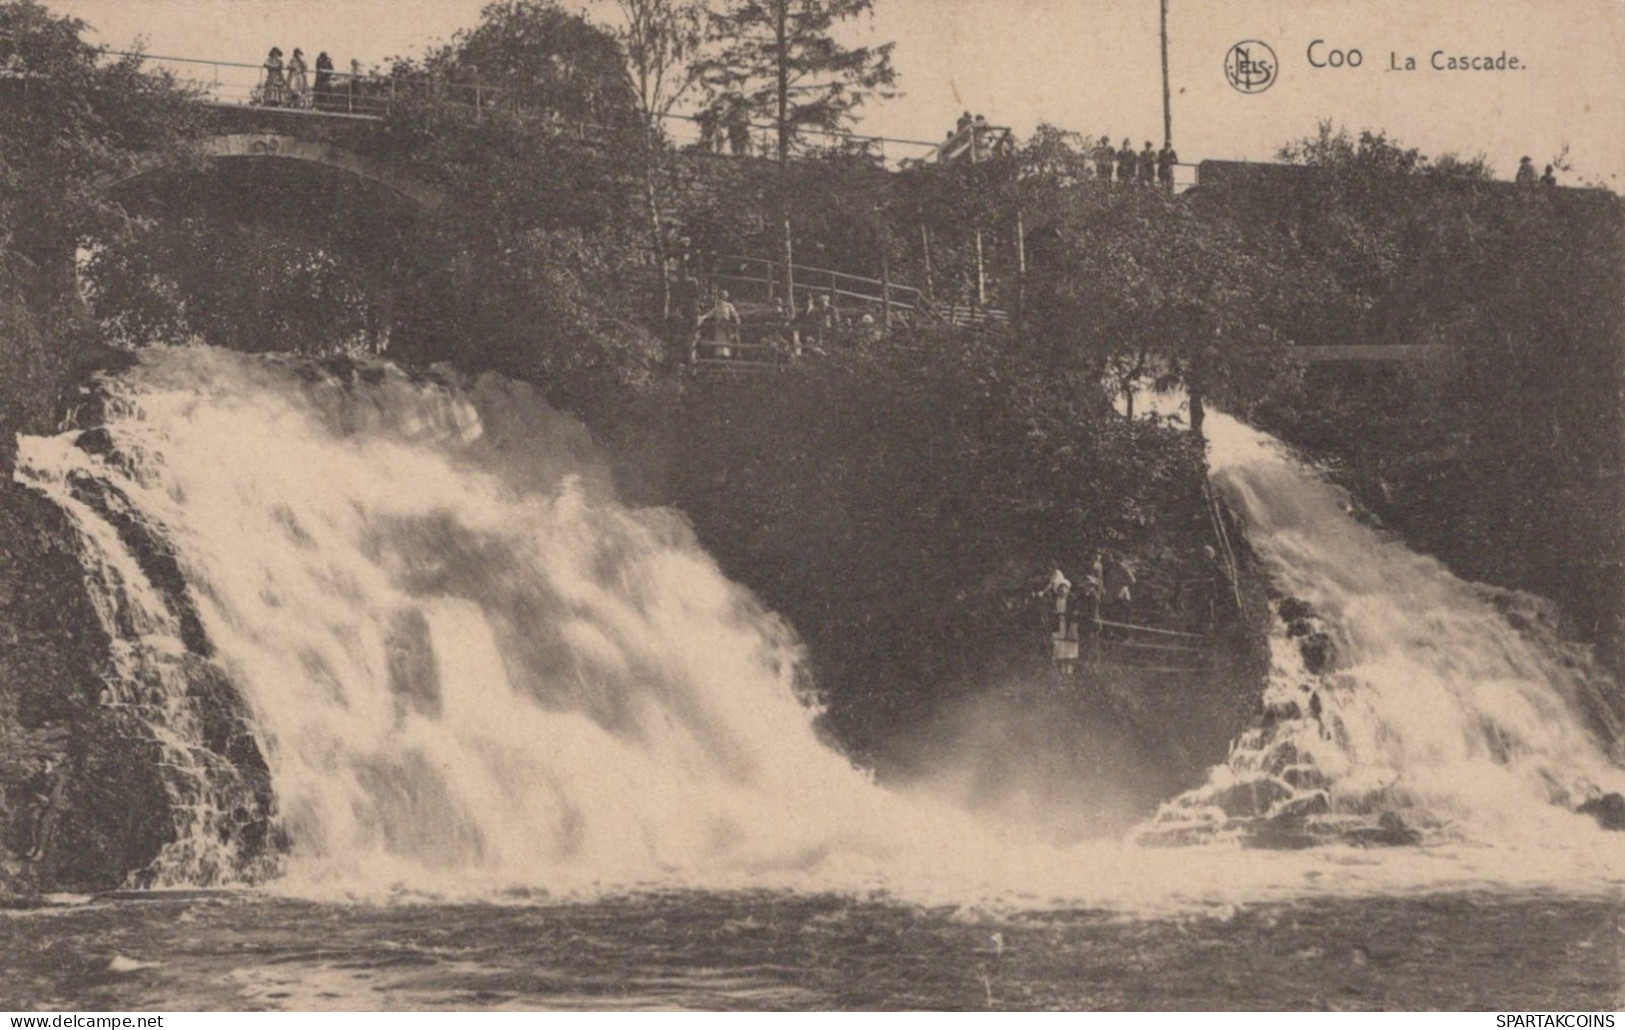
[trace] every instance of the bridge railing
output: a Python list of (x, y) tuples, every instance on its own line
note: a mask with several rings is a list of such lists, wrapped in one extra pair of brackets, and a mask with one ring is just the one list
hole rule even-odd
[(319, 78), (313, 69), (306, 69), (306, 89), (294, 91), (285, 67), (280, 71), (280, 87), (270, 81), (270, 71), (262, 64), (200, 59), (107, 50), (109, 57), (138, 57), (150, 67), (171, 73), (179, 83), (195, 91), (202, 102), (220, 106), (273, 108), (290, 111), (377, 118), (386, 113), (397, 89), (392, 76), (335, 71)]
[[(380, 73), (335, 70), (322, 77), (307, 66), (304, 91), (292, 90), (285, 65), (281, 71), (282, 86), (278, 88), (264, 64), (106, 50), (107, 57), (138, 58), (154, 68), (172, 73), (180, 83), (194, 89), (205, 103), (354, 118), (382, 118), (398, 99), (428, 97), (434, 102), (475, 113), (500, 110), (556, 119), (556, 113), (529, 105), (500, 86), (480, 81), (453, 81), (437, 75)], [(1015, 142), (1010, 128), (981, 123), (965, 126), (943, 143), (801, 127), (793, 144), (793, 156), (804, 158), (824, 153), (857, 154), (893, 169), (928, 162), (980, 161), (1012, 150)], [(737, 131), (704, 116), (670, 113), (662, 117), (662, 128), (673, 145), (738, 157), (776, 157), (778, 132), (773, 124), (747, 122)], [(1197, 184), (1197, 164), (1178, 164), (1175, 169), (1174, 191), (1178, 193)], [(609, 135), (608, 128), (583, 123), (570, 127), (582, 136)]]
[(932, 158), (939, 163), (969, 162), (979, 163), (991, 157), (1011, 152), (1014, 148), (1014, 138), (1011, 128), (989, 125), (984, 121), (967, 123), (935, 148)]
[[(269, 70), (262, 64), (107, 50), (107, 57), (137, 57), (153, 68), (172, 73), (179, 82), (195, 90), (203, 102), (222, 106), (249, 107), (377, 119), (387, 114), (396, 99), (428, 97), (435, 102), (477, 113), (500, 110), (554, 118), (554, 112), (527, 104), (499, 85), (480, 81), (453, 81), (437, 76), (335, 70), (319, 81), (314, 68), (306, 69), (306, 89), (296, 93), (288, 82), (286, 65), (281, 71), (281, 88), (269, 81)], [(671, 113), (661, 117), (665, 133), (674, 145), (734, 156), (774, 157), (777, 152), (776, 128), (770, 124), (746, 123), (744, 135), (730, 133), (701, 116)], [(793, 145), (796, 157), (808, 157), (820, 152), (856, 152), (890, 167), (934, 155), (938, 145), (924, 141), (801, 127)], [(583, 125), (583, 132), (604, 127)]]
[[(809, 300), (820, 294), (829, 295), (835, 307), (849, 314), (854, 307), (875, 314), (883, 324), (895, 318), (917, 323), (949, 324), (998, 332), (1008, 328), (1010, 318), (1006, 311), (981, 305), (937, 302), (926, 296), (918, 287), (816, 266), (796, 264), (792, 266), (793, 289), (788, 299), (795, 310), (803, 310)], [(700, 276), (714, 288), (730, 290), (736, 300), (751, 300), (775, 305), (787, 298), (783, 263), (759, 257), (723, 254), (709, 256)]]
[[(795, 264), (793, 268), (794, 296), (789, 298), (792, 303), (799, 303), (814, 295), (827, 293), (838, 307), (842, 301), (855, 301), (861, 306), (878, 305), (899, 312), (912, 312), (923, 307), (921, 291), (914, 287), (820, 267)], [(739, 296), (771, 303), (786, 297), (782, 263), (749, 255), (713, 255), (708, 260), (709, 268), (701, 274), (719, 287), (740, 290)]]
[[(677, 146), (701, 152), (740, 157), (776, 158), (777, 154), (777, 128), (771, 123), (748, 122), (742, 127), (744, 131), (730, 134), (727, 126), (715, 123), (701, 115), (671, 113), (663, 116), (662, 125), (667, 137)], [(792, 156), (802, 158), (833, 153), (856, 154), (888, 167), (899, 167), (929, 159), (936, 153), (939, 145), (927, 141), (800, 127), (791, 146)]]

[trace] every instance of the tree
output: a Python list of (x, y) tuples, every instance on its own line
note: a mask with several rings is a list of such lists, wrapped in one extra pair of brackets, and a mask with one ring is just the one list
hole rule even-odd
[(626, 72), (647, 129), (652, 136), (659, 136), (664, 120), (700, 81), (702, 67), (697, 58), (705, 39), (708, 8), (704, 0), (615, 0), (621, 19), (615, 33), (624, 54)]
[(772, 120), (777, 132), (777, 157), (787, 162), (791, 145), (805, 129), (835, 131), (848, 124), (853, 111), (872, 96), (892, 97), (896, 74), (891, 63), (892, 42), (877, 46), (846, 46), (831, 34), (838, 24), (871, 12), (875, 0), (727, 0), (725, 7), (712, 15), (711, 34), (721, 49), (702, 64), (701, 74), (710, 94), (713, 114), (739, 109), (751, 117)]
[(479, 25), (461, 32), (417, 62), (397, 61), (397, 71), (420, 72), (443, 86), (467, 88), (475, 83), (496, 93), (496, 105), (599, 132), (624, 126), (634, 119), (637, 106), (618, 42), (612, 34), (550, 0), (496, 0), (482, 8)]
[(1202, 479), (1202, 451), (1190, 433), (1146, 420), (1127, 422), (1101, 408), (1084, 378), (1043, 365), (995, 340), (932, 332), (917, 347), (845, 348), (791, 376), (702, 381), (691, 396), (673, 474), (677, 501), (727, 571), (753, 588), (807, 638), (834, 726), (847, 742), (873, 743), (877, 723), (918, 723), (954, 691), (988, 683), (1001, 665), (1042, 654), (1030, 632), (1027, 579), (1052, 568), (1086, 569), (1097, 550), (1110, 547), (1136, 556), (1142, 584), (1136, 589), (1145, 617), (1162, 623), (1176, 618), (1175, 586), (1198, 562), (1201, 537), (1190, 530)]
[(198, 123), (198, 111), (169, 76), (145, 72), (139, 57), (112, 58), (83, 41), (84, 22), (55, 15), (34, 0), (0, 0), (0, 163), (0, 469), (8, 465), (16, 431), (50, 431), (54, 398), (81, 352), (73, 344), (89, 340), (74, 288), (74, 256), (78, 246), (126, 233), (130, 223), (120, 202), (103, 187), (104, 179), (126, 169), (138, 153), (181, 148)]
[(1318, 281), (1320, 289), (1303, 289), (1278, 323), (1299, 339), (1331, 343), (1448, 344), (1451, 358), (1435, 366), (1313, 368), (1313, 405), (1271, 404), (1257, 412), (1271, 430), (1344, 469), (1347, 484), (1392, 527), (1466, 577), (1554, 597), (1577, 635), (1599, 641), (1618, 668), (1625, 665), (1625, 542), (1621, 536), (1622, 385), (1625, 378), (1625, 282), (1621, 275), (1625, 212), (1617, 195), (1603, 190), (1537, 189), (1494, 180), (1483, 160), (1427, 156), (1378, 132), (1350, 133), (1323, 124), (1315, 135), (1282, 150), (1295, 165), (1268, 181), (1215, 185), (1206, 202), (1232, 210), (1249, 248)]
[[(705, 39), (707, 9), (704, 0), (615, 0), (622, 19), (615, 32), (625, 57), (625, 69), (643, 123), (644, 197), (647, 210), (651, 248), (662, 270), (667, 267), (668, 253), (660, 177), (666, 118), (700, 80), (700, 66), (696, 59)], [(662, 314), (670, 316), (672, 285), (668, 276), (662, 275)]]
[(1134, 393), (1148, 384), (1164, 389), (1183, 386), (1194, 394), (1227, 393), (1234, 406), (1241, 406), (1276, 387), (1278, 375), (1291, 369), (1281, 363), (1257, 360), (1260, 352), (1280, 342), (1271, 317), (1270, 292), (1289, 275), (1266, 254), (1249, 250), (1231, 226), (1183, 201), (1152, 190), (1134, 190), (1062, 215), (1041, 267), (1035, 271), (1028, 327), (1032, 343), (1058, 368), (1079, 368), (1123, 398), (1132, 419)]
[[(715, 123), (727, 119), (731, 133), (747, 142), (751, 118), (769, 117), (776, 127), (777, 157), (781, 171), (787, 174), (791, 145), (804, 129), (837, 130), (847, 124), (853, 111), (871, 96), (892, 97), (896, 74), (891, 64), (892, 43), (871, 47), (849, 47), (831, 35), (837, 24), (871, 12), (874, 0), (724, 0), (725, 6), (711, 16), (711, 37), (720, 49), (703, 63), (701, 74), (711, 99), (705, 115)], [(785, 294), (794, 297), (792, 231), (788, 204), (789, 182), (780, 182)]]
[(20, 262), (57, 292), (71, 285), (71, 262), (75, 246), (95, 234), (117, 232), (123, 221), (123, 208), (100, 187), (100, 180), (123, 169), (137, 153), (180, 146), (199, 118), (171, 75), (144, 71), (140, 57), (126, 56), (113, 60), (81, 39), (87, 25), (76, 19), (56, 16), (34, 0), (0, 1), (0, 105), (7, 113), (0, 125), (0, 260)]

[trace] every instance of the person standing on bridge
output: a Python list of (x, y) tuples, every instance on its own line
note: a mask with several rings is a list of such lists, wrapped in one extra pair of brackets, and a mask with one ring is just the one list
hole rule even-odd
[(725, 359), (733, 357), (733, 345), (739, 342), (740, 327), (742, 322), (741, 317), (736, 307), (731, 303), (728, 291), (724, 290), (719, 292), (713, 309), (699, 320), (703, 323), (706, 319), (712, 321), (716, 356)]
[(309, 82), (307, 74), (307, 66), (301, 49), (295, 48), (288, 64), (288, 89), (290, 96), (290, 107), (305, 107), (309, 105)]
[(271, 47), (264, 66), (265, 78), (261, 93), (261, 101), (264, 106), (277, 107), (284, 103), (286, 95), (286, 82), (283, 69), (282, 52), (278, 47)]
[(1070, 674), (1078, 656), (1077, 631), (1069, 610), (1072, 585), (1060, 569), (1055, 568), (1048, 580), (1037, 592), (1040, 597), (1049, 600), (1048, 627), (1051, 644), (1052, 659), (1063, 674)]
[(1133, 614), (1133, 604), (1132, 589), (1137, 579), (1124, 559), (1115, 554), (1109, 554), (1104, 565), (1103, 583), (1107, 616), (1111, 620), (1120, 623), (1129, 623)]
[(1164, 145), (1157, 155), (1157, 174), (1159, 186), (1167, 193), (1172, 194), (1174, 189), (1174, 169), (1178, 162), (1178, 157), (1169, 140)]
[(1122, 186), (1130, 185), (1134, 180), (1136, 165), (1136, 155), (1128, 138), (1124, 138), (1122, 146), (1116, 157), (1118, 184)]
[(325, 50), (318, 54), (315, 64), (315, 107), (319, 110), (330, 110), (332, 106), (332, 83), (334, 67), (331, 57)]
[(1099, 640), (1101, 635), (1102, 602), (1104, 590), (1104, 574), (1101, 555), (1097, 552), (1080, 588), (1079, 608), (1076, 619), (1078, 636), (1082, 637), (1086, 634), (1090, 639), (1089, 656), (1091, 663), (1098, 663), (1100, 656)]
[(362, 65), (359, 59), (351, 58), (347, 83), (347, 94), (348, 100), (347, 109), (349, 113), (356, 113), (360, 110), (359, 106), (366, 91)]
[(814, 330), (817, 342), (821, 347), (832, 337), (841, 324), (840, 312), (833, 304), (831, 295), (822, 292), (809, 301), (808, 320)]
[(1113, 176), (1116, 154), (1109, 141), (1109, 137), (1103, 134), (1093, 151), (1096, 175), (1102, 184), (1110, 186)]
[(1151, 141), (1147, 140), (1138, 156), (1138, 164), (1139, 182), (1143, 185), (1149, 187), (1155, 184), (1156, 176), (1157, 153), (1153, 147)]

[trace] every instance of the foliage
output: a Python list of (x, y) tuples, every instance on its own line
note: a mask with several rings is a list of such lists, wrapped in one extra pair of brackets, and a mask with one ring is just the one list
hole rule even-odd
[[(388, 342), (392, 356), (423, 362), (447, 359), (544, 382), (552, 399), (578, 407), (602, 402), (607, 391), (645, 381), (664, 358), (663, 347), (637, 324), (655, 281), (638, 206), (641, 128), (617, 44), (610, 34), (548, 1), (507, 0), (486, 6), (480, 23), (416, 60), (395, 61), (398, 93), (382, 126), (349, 132), (343, 143), (439, 189), (445, 201), (433, 211), (416, 211), (372, 186), (301, 179), (323, 173), (263, 170), (246, 182), (224, 166), (206, 174), (188, 174), (186, 190), (158, 189), (131, 239), (98, 248), (90, 267), (98, 312), (111, 330), (130, 342), (195, 337), (244, 349), (329, 350)], [(476, 112), (456, 90), (477, 80), (488, 106)]]
[[(1200, 542), (1190, 519), (1200, 517), (1201, 452), (1189, 434), (1144, 418), (1131, 423), (1104, 412), (1088, 383), (987, 344), (942, 335), (918, 340), (918, 348), (839, 352), (823, 364), (768, 381), (705, 383), (691, 399), (675, 493), (725, 567), (751, 584), (810, 639), (839, 721), (920, 691), (948, 691), (1016, 651), (1037, 654), (1021, 603), (1029, 579), (1057, 566), (1084, 571), (1099, 549), (1137, 554), (1151, 620)], [(1003, 602), (1017, 600), (1015, 616)]]
[(196, 125), (196, 117), (172, 77), (145, 70), (139, 57), (110, 59), (81, 40), (84, 22), (55, 15), (34, 0), (0, 1), (0, 106), (7, 111), (0, 147), (0, 262), (51, 278), (60, 288), (76, 244), (92, 236), (116, 232), (123, 226), (122, 208), (100, 188), (101, 180), (126, 168), (137, 153), (181, 146)]
[(450, 42), (430, 50), (420, 61), (396, 61), (396, 78), (449, 90), (468, 103), (468, 87), (476, 82), (495, 91), (494, 106), (571, 125), (625, 126), (635, 109), (633, 89), (625, 74), (623, 53), (614, 36), (552, 0), (494, 0), (482, 9), (479, 24), (456, 34)]
[(896, 74), (891, 62), (892, 43), (875, 46), (848, 46), (836, 39), (836, 26), (871, 12), (875, 0), (723, 0), (711, 19), (711, 34), (718, 47), (699, 67), (709, 95), (708, 111), (720, 122), (738, 111), (748, 118), (772, 123), (777, 128), (779, 154), (782, 160), (808, 129), (830, 131), (846, 127), (854, 111), (872, 96), (893, 97)]
[(1470, 576), (1554, 597), (1570, 616), (1572, 631), (1625, 655), (1625, 543), (1618, 515), (1623, 503), (1616, 470), (1625, 459), (1621, 396), (1625, 348), (1625, 212), (1617, 196), (1600, 190), (1560, 190), (1492, 182), (1482, 162), (1430, 158), (1370, 132), (1355, 139), (1322, 125), (1318, 135), (1283, 152), (1309, 170), (1294, 178), (1212, 199), (1247, 221), (1251, 247), (1273, 249), (1330, 287), (1318, 295), (1302, 290), (1290, 318), (1293, 334), (1308, 342), (1448, 343), (1458, 356), (1433, 370), (1316, 370), (1303, 403), (1278, 399), (1259, 411), (1271, 428), (1343, 463), (1367, 503), (1421, 546)]
[(621, 19), (615, 33), (625, 57), (626, 73), (640, 112), (651, 135), (659, 135), (664, 120), (700, 80), (701, 67), (697, 59), (706, 34), (707, 0), (614, 0)]
[(385, 273), (367, 269), (361, 260), (335, 247), (331, 238), (253, 222), (226, 222), (215, 216), (185, 216), (145, 222), (124, 241), (95, 249), (85, 271), (94, 307), (110, 340), (128, 345), (199, 340), (250, 352), (281, 351), (316, 353), (382, 345), (382, 292), (370, 279)]
[(157, 150), (182, 150), (197, 124), (184, 95), (169, 77), (146, 73), (137, 58), (110, 59), (82, 41), (83, 22), (54, 15), (34, 0), (0, 1), (0, 130), (0, 384), (0, 468), (9, 468), (15, 431), (47, 429), (57, 394), (74, 367), (85, 336), (72, 274), (75, 248), (93, 238), (113, 238), (130, 228), (122, 206), (101, 187), (106, 179), (127, 169), (137, 154)]

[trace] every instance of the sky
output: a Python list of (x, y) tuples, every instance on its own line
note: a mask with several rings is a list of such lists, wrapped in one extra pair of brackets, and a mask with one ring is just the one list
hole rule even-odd
[[(1625, 190), (1625, 4), (1617, 0), (1168, 0), (1173, 139), (1182, 159), (1272, 159), (1281, 144), (1313, 134), (1322, 119), (1355, 131), (1371, 127), (1433, 155), (1483, 156), (1506, 178), (1525, 154), (1541, 166), (1567, 153), (1566, 183), (1598, 183)], [(902, 97), (870, 103), (859, 121), (862, 132), (925, 141), (939, 140), (963, 109), (1026, 134), (1042, 122), (1112, 138), (1163, 141), (1158, 0), (876, 0), (874, 15), (848, 30), (854, 40), (893, 41)], [(148, 53), (257, 62), (271, 45), (329, 51), (342, 69), (352, 56), (369, 65), (395, 54), (414, 54), (476, 21), (483, 0), (45, 0), (48, 7), (91, 23), (93, 39), (121, 49), (144, 36)], [(1245, 41), (1263, 41), (1276, 56), (1273, 82), (1260, 92), (1239, 92), (1226, 78), (1227, 53)], [(1519, 67), (1487, 70), (1435, 68), (1453, 56), (1499, 59)], [(603, 9), (605, 0), (562, 0), (565, 6)]]

